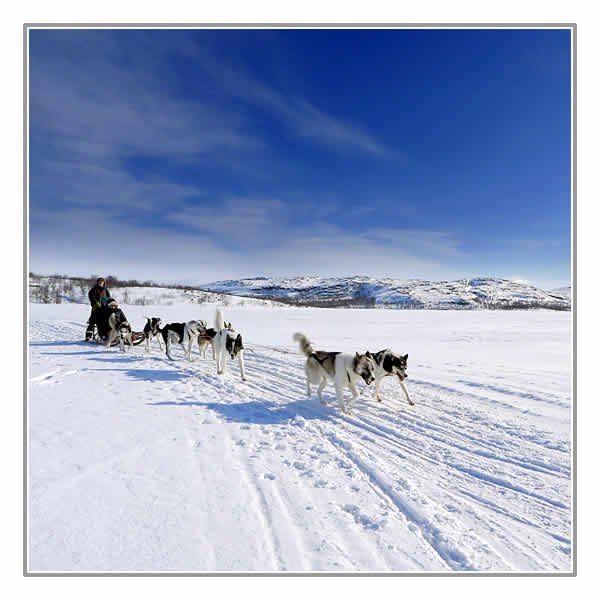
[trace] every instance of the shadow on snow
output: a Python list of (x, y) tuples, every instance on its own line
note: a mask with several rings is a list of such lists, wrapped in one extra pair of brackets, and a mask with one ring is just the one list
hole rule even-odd
[(319, 405), (314, 406), (314, 400), (297, 400), (285, 404), (268, 401), (253, 400), (245, 402), (226, 404), (216, 402), (176, 401), (166, 401), (147, 403), (152, 406), (199, 407), (207, 408), (221, 416), (226, 422), (237, 423), (250, 423), (266, 425), (288, 424), (291, 419), (297, 419), (299, 427), (303, 425), (303, 421), (314, 420), (330, 420), (335, 411), (334, 407), (327, 407)]

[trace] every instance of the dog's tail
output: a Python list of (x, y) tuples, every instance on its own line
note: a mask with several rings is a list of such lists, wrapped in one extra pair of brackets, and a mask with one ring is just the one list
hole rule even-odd
[(310, 341), (307, 336), (301, 333), (295, 333), (293, 336), (293, 340), (299, 343), (300, 349), (307, 357), (311, 355), (314, 351)]
[(217, 309), (215, 317), (215, 330), (220, 331), (225, 328), (225, 324), (222, 310), (221, 309)]

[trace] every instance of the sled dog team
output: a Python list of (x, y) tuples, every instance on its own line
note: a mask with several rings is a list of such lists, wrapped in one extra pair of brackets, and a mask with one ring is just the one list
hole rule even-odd
[[(314, 350), (310, 341), (303, 333), (294, 333), (293, 340), (299, 343), (301, 352), (306, 356), (305, 368), (307, 396), (311, 398), (311, 384), (318, 385), (317, 394), (321, 403), (326, 404), (321, 393), (329, 380), (335, 384), (337, 402), (341, 411), (347, 414), (360, 395), (355, 385), (362, 379), (367, 386), (375, 382), (374, 393), (377, 401), (381, 402), (379, 391), (380, 383), (387, 376), (396, 376), (410, 406), (414, 404), (409, 395), (405, 384), (408, 355), (399, 355), (387, 349), (374, 353), (348, 353)], [(186, 360), (192, 360), (192, 348), (195, 341), (198, 345), (200, 353), (204, 358), (209, 345), (212, 350), (213, 359), (217, 362), (217, 374), (224, 374), (228, 360), (233, 360), (237, 357), (242, 380), (246, 381), (244, 361), (244, 348), (242, 335), (234, 330), (230, 322), (225, 322), (220, 308), (216, 313), (214, 328), (209, 328), (204, 320), (196, 320), (162, 325), (161, 318), (145, 317), (147, 321), (143, 330), (147, 350), (149, 353), (152, 340), (156, 338), (162, 352), (164, 342), (166, 355), (170, 360), (174, 360), (170, 352), (171, 344), (182, 344)], [(122, 351), (127, 343), (131, 345), (132, 327), (126, 322), (112, 323), (107, 346), (117, 337)], [(349, 389), (352, 395), (349, 401), (345, 403), (343, 393), (345, 388)]]

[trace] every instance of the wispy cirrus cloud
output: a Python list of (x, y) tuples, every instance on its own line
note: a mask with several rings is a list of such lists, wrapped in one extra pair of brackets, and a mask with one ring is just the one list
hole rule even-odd
[[(160, 78), (153, 79), (125, 66), (109, 53), (103, 58), (95, 57), (94, 76), (87, 72), (87, 66), (75, 64), (69, 56), (57, 55), (48, 64), (42, 59), (34, 61), (31, 67), (30, 108), (32, 134), (40, 141), (57, 147), (74, 160), (115, 160), (131, 155), (171, 157), (188, 160), (195, 155), (226, 149), (233, 150), (254, 149), (263, 143), (244, 129), (243, 120), (240, 115), (219, 107), (217, 103), (204, 100), (187, 101), (174, 97), (163, 89)], [(160, 63), (156, 67), (159, 72), (166, 67)]]
[(256, 236), (267, 237), (267, 231), (272, 238), (276, 235), (281, 235), (283, 231), (277, 232), (277, 228), (282, 230), (287, 221), (288, 210), (282, 200), (274, 199), (232, 198), (223, 201), (214, 206), (189, 206), (168, 214), (166, 218), (172, 222), (197, 231), (201, 231), (212, 236), (222, 237), (226, 245), (231, 243), (230, 236), (234, 236), (246, 243), (252, 245), (252, 237), (256, 241)]
[[(232, 216), (219, 215), (196, 185), (184, 184), (167, 169), (155, 176), (134, 171), (129, 163), (134, 160), (150, 158), (164, 164), (192, 165), (195, 159), (204, 165), (217, 164), (230, 170), (243, 167), (244, 175), (252, 177), (252, 163), (269, 144), (252, 113), (263, 109), (295, 135), (327, 148), (352, 150), (377, 156), (385, 154), (386, 149), (365, 130), (317, 109), (307, 99), (282, 92), (261, 82), (251, 74), (217, 57), (214, 51), (194, 43), (189, 35), (162, 38), (159, 44), (149, 32), (131, 32), (126, 45), (122, 35), (109, 32), (80, 32), (58, 31), (45, 34), (48, 38), (32, 39), (32, 58), (30, 66), (30, 128), (32, 145), (36, 150), (31, 159), (32, 209), (41, 196), (52, 193), (59, 205), (66, 204), (113, 207), (115, 219), (125, 214), (146, 213), (161, 204), (178, 209), (166, 217), (169, 223), (197, 227), (208, 220), (223, 232), (233, 230), (236, 222), (244, 222), (248, 228), (257, 229), (267, 224), (267, 215), (255, 203), (244, 206), (238, 201)], [(207, 93), (192, 97), (172, 92), (180, 85), (172, 61), (176, 56), (191, 61), (205, 80)], [(136, 51), (131, 53), (132, 40)]]
[(362, 235), (365, 239), (369, 239), (383, 243), (387, 243), (392, 247), (400, 247), (408, 249), (412, 248), (420, 254), (431, 256), (443, 256), (448, 257), (460, 255), (460, 242), (453, 233), (445, 231), (426, 230), (399, 228), (388, 228), (374, 227), (366, 230)]
[(213, 81), (230, 96), (270, 111), (280, 119), (288, 129), (298, 136), (339, 151), (358, 151), (382, 158), (391, 155), (392, 151), (388, 148), (363, 126), (331, 114), (318, 108), (306, 98), (278, 90), (262, 82), (250, 73), (237, 68), (216, 55), (214, 51), (206, 47), (197, 47), (194, 51), (187, 46), (189, 54), (203, 70), (212, 77)]
[[(422, 256), (419, 246), (409, 247), (377, 241), (374, 236), (358, 236), (331, 221), (290, 228), (280, 226), (290, 217), (286, 206), (255, 201), (256, 210), (249, 213), (256, 220), (237, 219), (233, 202), (226, 206), (221, 214), (198, 214), (197, 228), (164, 229), (159, 223), (147, 223), (142, 233), (134, 223), (118, 219), (98, 208), (68, 207), (59, 214), (50, 210), (38, 212), (49, 227), (32, 234), (30, 243), (31, 269), (40, 272), (54, 272), (60, 264), (60, 271), (84, 275), (91, 271), (117, 274), (124, 277), (196, 284), (214, 280), (262, 275), (277, 276), (304, 273), (334, 276), (361, 274), (384, 277), (388, 276), (408, 279), (418, 277), (432, 279), (466, 275), (444, 264), (444, 256)], [(57, 238), (70, 240), (68, 245), (53, 243)], [(403, 239), (400, 230), (397, 240)]]
[(195, 185), (183, 184), (172, 181), (151, 179), (140, 180), (125, 170), (109, 163), (80, 161), (61, 161), (48, 159), (39, 166), (39, 178), (53, 179), (53, 192), (60, 197), (60, 205), (96, 208), (119, 215), (119, 209), (125, 212), (147, 212), (159, 209), (163, 211), (177, 209), (186, 201), (204, 197), (204, 191)]

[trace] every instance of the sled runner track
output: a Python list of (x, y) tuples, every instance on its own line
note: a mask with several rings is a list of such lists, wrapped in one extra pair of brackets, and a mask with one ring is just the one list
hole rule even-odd
[[(382, 408), (381, 404), (377, 403), (370, 398), (365, 406), (366, 399), (362, 398), (357, 402), (357, 407), (354, 411), (362, 416), (362, 427), (371, 427), (371, 431), (377, 430), (386, 439), (390, 440), (387, 435), (391, 433), (396, 437), (391, 440), (398, 441), (398, 430), (404, 430), (408, 427), (415, 433), (436, 441), (447, 446), (452, 446), (469, 454), (476, 454), (485, 458), (511, 464), (526, 469), (539, 472), (558, 477), (569, 478), (569, 470), (559, 466), (546, 463), (538, 464), (496, 454), (489, 450), (470, 447), (453, 440), (466, 439), (485, 448), (500, 448), (506, 453), (506, 449), (463, 432), (461, 437), (447, 429), (435, 425), (424, 413), (423, 407), (412, 410), (402, 410), (402, 418), (395, 417), (388, 420), (397, 427), (395, 430), (376, 424), (371, 416), (375, 410), (378, 415)], [(422, 421), (423, 425), (418, 425), (418, 418)], [(365, 394), (372, 395), (369, 390)], [(261, 386), (257, 385), (259, 392)], [(444, 437), (438, 433), (444, 433)], [(404, 438), (407, 442), (410, 438)], [(413, 454), (416, 449), (412, 448)]]
[(499, 443), (488, 439), (487, 444), (504, 450), (508, 444), (517, 450), (522, 450), (523, 445), (527, 445), (535, 452), (541, 451), (545, 452), (550, 451), (560, 453), (559, 459), (566, 463), (570, 475), (570, 466), (568, 461), (570, 457), (567, 443), (561, 444), (555, 440), (547, 438), (544, 433), (538, 432), (532, 427), (529, 432), (523, 430), (517, 425), (502, 423), (497, 420), (485, 420), (485, 416), (470, 410), (462, 404), (454, 407), (440, 406), (440, 402), (429, 395), (421, 391), (422, 396), (428, 401), (428, 408), (433, 412), (439, 414), (439, 424), (454, 424), (458, 418), (465, 419), (469, 427), (475, 429), (484, 427), (490, 438), (499, 438)]
[[(356, 460), (356, 455), (354, 454), (348, 457), (352, 458), (354, 463), (364, 472), (366, 471), (368, 476), (371, 481), (373, 480), (373, 472), (371, 468), (366, 468), (364, 462), (360, 462)], [(329, 434), (325, 434), (331, 443), (334, 438), (339, 443), (335, 444), (338, 450), (340, 446), (339, 441), (340, 437), (332, 438), (332, 433), (327, 433)], [(406, 457), (410, 451), (410, 449), (406, 448), (406, 450), (407, 454), (402, 456), (402, 458), (406, 458)], [(398, 500), (395, 496), (394, 499), (394, 504), (398, 505)], [(348, 419), (349, 423), (354, 421), (352, 419)], [(448, 555), (444, 556), (441, 557), (448, 559)], [(414, 449), (410, 454), (414, 455)], [(515, 490), (518, 491), (524, 491), (522, 490)], [(346, 455), (348, 455), (348, 452), (346, 452)], [(435, 538), (435, 532), (433, 535), (434, 535)], [(385, 495), (389, 495), (389, 493)], [(353, 423), (356, 424), (356, 422)], [(543, 497), (542, 500), (544, 500)], [(358, 435), (357, 438), (358, 440)], [(385, 438), (388, 439), (390, 438)], [(360, 441), (359, 444), (360, 446)], [(497, 483), (499, 482), (494, 482)]]
[(417, 526), (424, 538), (448, 569), (456, 569), (469, 570), (470, 566), (464, 555), (457, 549), (447, 545), (441, 540), (441, 532), (433, 524), (422, 517), (395, 493), (379, 476), (376, 471), (371, 468), (353, 451), (348, 449), (346, 444), (333, 432), (325, 432), (321, 430), (323, 437), (338, 451), (343, 453), (346, 458), (352, 462), (369, 482), (371, 486), (378, 495), (385, 498), (410, 522)]
[[(534, 459), (524, 460), (510, 456), (500, 456), (492, 451), (507, 452), (507, 443), (497, 443), (478, 437), (471, 435), (463, 430), (461, 434), (463, 439), (467, 440), (481, 446), (481, 449), (475, 448), (468, 450), (485, 458), (489, 458), (516, 465), (526, 469), (537, 471), (550, 475), (567, 479), (570, 477), (570, 470), (569, 465), (552, 464)], [(412, 415), (404, 414), (403, 424), (410, 423), (415, 430), (425, 434), (428, 430), (433, 430), (443, 435), (447, 436), (447, 439), (460, 439), (462, 438), (447, 428), (435, 425), (433, 421), (422, 414), (422, 421), (427, 427), (420, 427), (417, 418)], [(514, 443), (513, 448), (518, 449), (518, 446)], [(457, 443), (457, 447), (462, 447)]]
[[(515, 493), (524, 494), (553, 508), (568, 508), (560, 503), (548, 498), (539, 496), (530, 492), (524, 488), (510, 484), (497, 478), (491, 477), (489, 479), (485, 478), (480, 478), (482, 483), (496, 487), (505, 487)], [(467, 479), (464, 474), (468, 476), (473, 474), (451, 462), (440, 461), (437, 466), (445, 469), (440, 473), (441, 479), (445, 482), (444, 487), (450, 484), (450, 478), (453, 486), (461, 482), (466, 483)], [(370, 449), (358, 437), (352, 443), (360, 446), (368, 450)], [(413, 457), (407, 448), (405, 455), (401, 454), (397, 457), (406, 459)], [(452, 470), (457, 470), (459, 474), (449, 475)], [(413, 456), (418, 459), (418, 454)], [(546, 510), (551, 509), (547, 506)], [(396, 453), (392, 450), (395, 455)]]
[[(340, 412), (331, 382), (324, 389), (325, 407), (315, 397), (307, 398), (303, 357), (287, 338), (264, 336), (232, 311), (225, 316), (245, 335), (247, 381), (241, 381), (237, 360), (228, 362), (226, 376), (218, 375), (210, 352), (202, 359), (194, 345), (192, 362), (185, 361), (180, 346), (173, 347), (174, 363), (155, 347), (147, 354), (143, 345), (126, 353), (80, 342), (85, 327), (74, 321), (31, 321), (31, 494), (33, 566), (112, 569), (103, 556), (128, 556), (121, 568), (299, 571), (376, 571), (567, 570), (570, 564), (570, 442), (564, 420), (567, 415), (564, 375), (555, 362), (543, 368), (551, 375), (537, 387), (535, 364), (525, 361), (524, 375), (504, 368), (499, 377), (493, 368), (455, 360), (445, 371), (409, 344), (406, 349), (421, 362), (409, 362), (407, 388), (417, 406), (409, 406), (395, 377), (382, 380), (381, 403), (375, 400), (372, 387), (358, 386), (363, 392), (348, 415)], [(145, 308), (131, 308), (126, 314), (136, 326)], [(360, 347), (384, 347), (384, 343), (369, 340)], [(108, 552), (106, 531), (114, 538), (113, 552)], [(248, 323), (260, 317), (260, 311), (248, 311)], [(335, 339), (324, 339), (323, 347), (336, 349)], [(348, 314), (357, 323), (367, 312)]]
[[(457, 486), (461, 483), (468, 486), (468, 477), (465, 477), (462, 469), (456, 474), (450, 476), (450, 471), (457, 467), (451, 463), (447, 464), (441, 461), (436, 466), (446, 468), (442, 472), (438, 474), (444, 482), (443, 489), (449, 490)], [(361, 448), (363, 452), (371, 453), (376, 452), (379, 456), (387, 444), (383, 444), (384, 447), (376, 447), (363, 442), (361, 438), (356, 431), (350, 442), (342, 428), (336, 434), (337, 440), (346, 440), (344, 443), (348, 446), (357, 446)], [(509, 484), (507, 487), (513, 492), (526, 495), (534, 501), (543, 502), (546, 506), (543, 513), (547, 514), (548, 510), (567, 508), (552, 500), (544, 497), (537, 497), (537, 495), (522, 488), (518, 489)], [(411, 453), (408, 447), (404, 447), (404, 453), (400, 453), (393, 448), (397, 445), (393, 444), (388, 451), (398, 458), (405, 460), (415, 458), (419, 458), (419, 454)], [(507, 482), (493, 481), (488, 481), (484, 479), (482, 483), (496, 487)], [(405, 463), (403, 468), (405, 474), (413, 471), (409, 463)], [(352, 423), (352, 418), (348, 420)], [(393, 462), (397, 462), (393, 458)]]
[[(304, 374), (301, 365), (291, 370), (289, 362), (268, 357), (263, 357), (271, 362), (265, 371), (272, 372), (274, 366), (280, 366), (284, 368), (287, 377), (291, 377), (294, 371), (294, 381), (298, 378), (304, 388)], [(372, 393), (369, 388), (356, 403), (356, 407), (367, 406), (374, 411), (380, 412), (389, 402), (390, 391), (383, 392), (388, 399), (381, 403), (377, 403), (372, 397)], [(523, 436), (505, 426), (502, 430), (515, 438), (521, 443), (526, 442), (548, 449), (548, 441), (540, 440), (539, 436), (529, 434)], [(437, 403), (427, 402), (427, 408), (440, 414), (438, 429), (442, 421), (458, 416), (456, 410), (447, 406), (443, 408), (438, 407)], [(522, 463), (521, 466), (535, 470), (537, 466), (542, 471), (557, 471), (569, 478), (570, 470), (568, 463), (566, 468), (557, 467), (543, 463)], [(496, 448), (506, 451), (506, 440), (502, 440), (502, 444), (495, 444), (489, 439), (478, 438), (470, 435), (463, 430), (462, 436), (478, 444), (492, 448)], [(473, 413), (467, 408), (461, 406), (462, 417), (467, 416), (471, 422), (479, 427), (489, 427), (489, 423), (483, 422), (481, 415)], [(431, 424), (432, 420), (417, 410), (418, 406), (411, 412), (403, 411), (401, 416), (416, 423), (417, 418)], [(409, 378), (408, 384), (413, 389), (413, 393), (422, 396), (421, 383)], [(440, 428), (439, 431), (454, 437), (459, 437), (447, 428)], [(399, 399), (400, 405), (404, 405), (404, 399), (394, 392), (393, 400)], [(560, 448), (550, 448), (568, 454), (568, 450)], [(448, 388), (452, 392), (462, 396), (461, 391)], [(493, 428), (501, 428), (501, 424), (496, 423)], [(407, 423), (403, 420), (400, 424), (404, 427)], [(495, 456), (499, 460), (511, 460)], [(392, 381), (387, 385), (390, 389)], [(481, 454), (489, 458), (493, 457)], [(436, 425), (430, 428), (435, 429)], [(520, 447), (515, 443), (516, 448)]]
[[(485, 484), (496, 486), (506, 487), (516, 493), (524, 494), (534, 499), (557, 508), (568, 508), (567, 506), (550, 498), (536, 494), (524, 488), (509, 483), (497, 477), (483, 477), (479, 474), (466, 467), (449, 462), (446, 466), (453, 469), (457, 469), (467, 475), (482, 479)], [(526, 463), (497, 456), (490, 453), (483, 453), (477, 449), (470, 448), (462, 444), (449, 443), (467, 454), (476, 454), (492, 460), (498, 460), (523, 468), (558, 477), (565, 477), (559, 473), (546, 469), (540, 469)], [(370, 419), (364, 419), (359, 425), (364, 429), (366, 424), (372, 430), (383, 434), (382, 438), (398, 447), (398, 432), (374, 424)], [(407, 453), (399, 457), (415, 456), (415, 450), (406, 446), (402, 449)], [(448, 441), (438, 436), (433, 436), (433, 440), (448, 446)], [(428, 434), (428, 430), (421, 428), (417, 428), (415, 433)], [(362, 417), (368, 410), (363, 407), (360, 411)], [(403, 412), (403, 417), (410, 419), (412, 415)], [(395, 437), (388, 437), (392, 432)], [(401, 425), (407, 425), (404, 420)], [(352, 418), (347, 420), (352, 423)]]
[[(448, 430), (437, 426), (423, 414), (427, 409), (422, 403), (419, 415), (410, 414), (406, 411), (402, 413), (402, 420), (395, 417), (388, 419), (392, 426), (408, 430), (417, 435), (423, 436), (446, 447), (452, 447), (469, 455), (473, 454), (488, 459), (514, 465), (526, 470), (535, 471), (548, 475), (565, 479), (569, 479), (569, 475), (559, 465), (545, 464), (539, 467), (536, 463), (528, 462), (507, 456), (501, 456), (486, 449), (498, 447), (486, 443), (485, 441), (465, 433), (460, 436)], [(379, 430), (384, 434), (398, 431), (376, 423), (373, 418), (367, 415), (367, 409), (361, 408), (354, 411), (362, 417), (364, 425)], [(484, 449), (468, 446), (460, 441), (464, 439), (484, 447)], [(418, 417), (422, 417), (423, 426), (418, 425)]]
[[(494, 513), (497, 513), (508, 518), (530, 527), (537, 529), (559, 541), (570, 545), (570, 541), (566, 538), (556, 533), (544, 530), (539, 523), (534, 522), (510, 511), (488, 499), (484, 499), (465, 488), (459, 489), (460, 494), (469, 498), (474, 502)], [(452, 492), (448, 492), (452, 495)]]
[[(381, 442), (391, 444), (403, 453), (398, 453), (398, 458), (418, 457), (438, 466), (444, 466), (458, 471), (467, 476), (481, 480), (484, 484), (503, 487), (516, 493), (523, 494), (557, 508), (568, 508), (565, 504), (527, 490), (521, 486), (512, 484), (502, 478), (491, 475), (485, 475), (471, 467), (453, 462), (446, 462), (428, 454), (425, 450), (430, 448), (430, 444), (419, 449), (419, 441), (400, 433), (399, 429), (392, 429), (365, 417), (366, 409), (362, 408), (353, 410), (362, 416), (360, 423), (353, 417), (347, 418), (348, 423), (352, 423), (358, 429), (365, 429), (379, 436)], [(445, 446), (452, 446), (468, 455), (473, 454), (478, 454), (484, 458), (504, 462), (527, 469), (536, 470), (554, 476), (560, 476), (560, 474), (544, 469), (529, 466), (518, 461), (508, 459), (491, 454), (482, 453), (463, 444), (454, 443), (445, 438), (438, 435), (432, 435), (431, 430), (440, 429), (435, 427), (429, 429), (413, 427), (414, 433), (429, 441), (433, 440)], [(297, 398), (294, 394), (284, 394), (280, 391), (282, 387), (276, 383), (270, 384), (249, 382), (245, 384), (261, 393), (268, 391), (278, 393), (280, 397), (286, 397), (291, 400)], [(252, 369), (248, 367), (248, 372), (264, 373), (268, 372), (272, 380), (274, 372), (273, 366), (269, 363), (265, 368), (255, 365)], [(397, 419), (393, 422), (401, 428), (406, 428), (406, 421), (401, 422)], [(290, 365), (282, 361), (276, 361), (282, 366), (290, 370)], [(368, 409), (375, 410), (381, 409), (373, 403)], [(300, 382), (302, 375), (296, 378), (298, 387), (303, 386)], [(337, 408), (335, 401), (331, 399), (330, 404)], [(316, 417), (319, 413), (315, 411), (311, 411)], [(454, 434), (449, 434), (449, 437), (459, 437)], [(262, 358), (258, 352), (256, 358)], [(306, 402), (317, 402), (314, 399)], [(406, 415), (409, 420), (411, 415)], [(288, 374), (288, 385), (290, 383)]]

